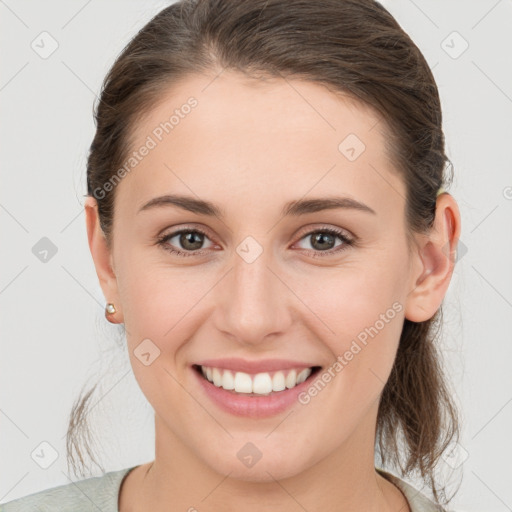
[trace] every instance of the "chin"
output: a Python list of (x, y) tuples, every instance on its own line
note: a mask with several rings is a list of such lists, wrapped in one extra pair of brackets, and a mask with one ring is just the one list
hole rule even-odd
[(275, 480), (280, 480), (292, 477), (296, 475), (307, 468), (306, 454), (295, 447), (289, 447), (283, 444), (280, 449), (269, 446), (260, 450), (250, 442), (244, 441), (237, 443), (235, 449), (231, 446), (220, 452), (208, 453), (203, 460), (212, 470), (221, 475), (229, 475), (233, 479), (249, 482), (275, 483)]

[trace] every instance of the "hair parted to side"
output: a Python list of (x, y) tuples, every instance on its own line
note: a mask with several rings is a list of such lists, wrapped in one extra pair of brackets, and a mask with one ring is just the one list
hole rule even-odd
[[(252, 78), (270, 77), (308, 80), (322, 85), (376, 111), (385, 128), (387, 155), (406, 186), (406, 224), (410, 251), (413, 233), (428, 233), (435, 219), (436, 191), (449, 183), (445, 171), (449, 160), (445, 153), (440, 99), (434, 78), (421, 52), (388, 11), (375, 0), (182, 0), (163, 9), (136, 34), (119, 56), (105, 78), (99, 100), (95, 108), (96, 133), (90, 148), (87, 165), (87, 195), (97, 197), (101, 228), (109, 245), (112, 237), (115, 189), (101, 197), (96, 194), (123, 164), (130, 152), (136, 121), (151, 110), (176, 83), (189, 75), (201, 73), (216, 74), (225, 69), (235, 70)], [(447, 501), (444, 489), (441, 494), (434, 477), (435, 466), (448, 445), (459, 437), (459, 418), (446, 381), (436, 343), (442, 319), (442, 307), (430, 320), (418, 323), (405, 319), (395, 363), (382, 395), (378, 411), (376, 449), (384, 467), (393, 466), (404, 476), (417, 470), (430, 487), (435, 500)], [(85, 409), (94, 388), (74, 403), (67, 435), (68, 461), (76, 471), (74, 450), (82, 470), (84, 462), (79, 440), (83, 440), (88, 454), (92, 458), (85, 432), (90, 432)]]

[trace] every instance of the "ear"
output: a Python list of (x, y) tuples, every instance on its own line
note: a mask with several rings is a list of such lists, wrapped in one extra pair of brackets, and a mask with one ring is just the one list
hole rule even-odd
[(107, 302), (114, 303), (116, 310), (116, 318), (119, 322), (123, 321), (122, 317), (121, 304), (113, 262), (112, 252), (108, 245), (104, 234), (99, 222), (97, 199), (91, 196), (87, 196), (84, 205), (86, 217), (86, 226), (89, 246), (94, 263), (99, 282)]
[(445, 192), (439, 195), (437, 199), (436, 212), (434, 224), (430, 233), (417, 237), (417, 246), (414, 250), (412, 265), (413, 272), (411, 276), (410, 290), (406, 300), (405, 317), (411, 321), (420, 322), (431, 319), (439, 308), (446, 293), (455, 267), (457, 246), (460, 235), (461, 227), (460, 213), (456, 201), (450, 194)]

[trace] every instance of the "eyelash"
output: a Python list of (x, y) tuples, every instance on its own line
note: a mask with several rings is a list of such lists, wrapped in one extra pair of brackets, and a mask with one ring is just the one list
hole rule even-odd
[[(343, 244), (337, 248), (324, 251), (309, 251), (313, 257), (325, 257), (340, 253), (355, 244), (355, 240), (349, 238), (340, 230), (333, 228), (319, 228), (311, 231), (303, 235), (299, 240), (317, 233), (327, 233), (331, 235), (334, 235), (342, 240)], [(183, 251), (174, 249), (166, 242), (170, 239), (182, 233), (199, 233), (209, 238), (207, 233), (202, 230), (197, 228), (191, 229), (183, 229), (164, 235), (157, 240), (157, 244), (161, 246), (165, 250), (173, 254), (183, 257), (202, 255), (204, 251)]]

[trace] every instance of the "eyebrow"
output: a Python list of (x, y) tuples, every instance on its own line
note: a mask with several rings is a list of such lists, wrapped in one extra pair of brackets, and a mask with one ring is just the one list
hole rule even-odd
[[(352, 198), (331, 196), (329, 197), (306, 199), (291, 201), (285, 204), (281, 212), (282, 216), (299, 216), (311, 213), (340, 208), (360, 211), (369, 213), (376, 215), (375, 211), (367, 205)], [(216, 217), (220, 219), (224, 219), (225, 215), (222, 209), (211, 202), (195, 198), (191, 196), (170, 194), (162, 196), (155, 197), (143, 205), (138, 212), (166, 206), (175, 206), (190, 212), (202, 215)]]

